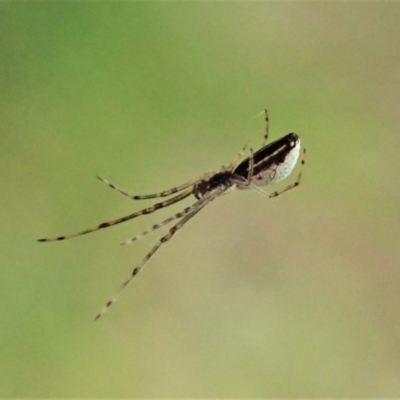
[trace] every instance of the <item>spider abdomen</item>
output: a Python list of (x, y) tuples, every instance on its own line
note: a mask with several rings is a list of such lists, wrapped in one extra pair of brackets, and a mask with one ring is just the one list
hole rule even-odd
[[(252, 162), (249, 157), (244, 160), (234, 169), (233, 174), (243, 179), (250, 179), (251, 184), (258, 186), (263, 186), (283, 180), (290, 175), (296, 164), (300, 153), (301, 143), (299, 136), (293, 132), (265, 146), (254, 154)], [(248, 188), (248, 185), (238, 185), (237, 187), (240, 189)]]

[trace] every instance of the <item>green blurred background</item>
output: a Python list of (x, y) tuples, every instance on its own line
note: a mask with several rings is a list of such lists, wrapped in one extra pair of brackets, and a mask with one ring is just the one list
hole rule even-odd
[[(399, 205), (400, 3), (182, 2), (3, 2), (0, 6), (0, 72), (1, 264), (0, 397), (338, 397), (400, 397), (400, 246)], [(162, 190), (234, 161), (243, 144), (259, 147), (265, 126), (262, 117), (252, 118), (265, 107), (269, 108), (271, 140), (293, 131), (300, 134), (308, 153), (301, 186), (275, 199), (266, 199), (253, 192), (235, 192), (213, 202), (162, 248), (109, 312), (95, 324), (93, 317), (160, 236), (156, 233), (125, 249), (117, 244), (183, 208), (182, 204), (116, 227), (62, 243), (37, 244), (36, 238), (67, 234), (132, 212), (152, 202), (131, 202), (95, 179), (97, 172), (136, 195)]]

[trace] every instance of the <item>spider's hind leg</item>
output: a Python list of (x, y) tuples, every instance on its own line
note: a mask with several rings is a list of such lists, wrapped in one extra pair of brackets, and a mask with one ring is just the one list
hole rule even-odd
[(101, 223), (94, 227), (78, 232), (72, 234), (49, 238), (38, 239), (39, 242), (46, 242), (59, 241), (72, 238), (93, 232), (102, 229), (113, 226), (132, 219), (140, 216), (149, 214), (154, 212), (162, 208), (164, 208), (176, 203), (184, 199), (192, 194), (192, 189), (188, 189), (183, 191), (175, 196), (161, 202), (157, 203), (152, 206), (143, 209), (136, 212), (120, 218), (113, 220)]
[(97, 178), (111, 188), (124, 195), (134, 200), (140, 200), (158, 198), (162, 197), (166, 197), (179, 192), (193, 185), (199, 181), (202, 177), (197, 178), (187, 182), (183, 184), (161, 192), (147, 195), (132, 195), (123, 189), (113, 184), (106, 179), (98, 175), (97, 174)]
[(128, 245), (136, 241), (158, 229), (168, 224), (174, 220), (177, 219), (185, 217), (187, 214), (192, 213), (196, 208), (197, 210), (197, 203), (194, 204), (194, 205), (186, 207), (183, 211), (177, 213), (163, 221), (154, 225), (141, 233), (129, 239), (128, 239), (121, 243), (121, 245)]
[(141, 271), (150, 259), (158, 250), (161, 246), (172, 238), (177, 231), (178, 231), (206, 205), (210, 201), (208, 200), (203, 202), (205, 204), (200, 205), (191, 212), (187, 213), (181, 220), (168, 231), (168, 233), (161, 237), (154, 247), (150, 251), (143, 259), (132, 271), (129, 277), (122, 284), (117, 292), (112, 299), (109, 300), (100, 312), (96, 315), (95, 320), (98, 320), (109, 308), (117, 299), (119, 295), (122, 291)]

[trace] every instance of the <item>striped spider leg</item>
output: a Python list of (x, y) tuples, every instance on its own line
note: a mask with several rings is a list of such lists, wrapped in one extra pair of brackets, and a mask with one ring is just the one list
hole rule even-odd
[[(299, 136), (295, 133), (291, 133), (266, 145), (269, 133), (269, 120), (267, 110), (264, 110), (266, 125), (263, 146), (255, 154), (250, 147), (250, 155), (243, 160), (222, 167), (219, 172), (208, 172), (197, 178), (175, 187), (158, 193), (146, 195), (132, 195), (98, 175), (98, 179), (121, 194), (134, 200), (151, 199), (169, 197), (165, 200), (123, 217), (99, 224), (94, 227), (72, 234), (45, 239), (38, 239), (42, 242), (59, 241), (79, 236), (119, 224), (137, 217), (151, 213), (179, 202), (192, 195), (195, 197), (196, 201), (188, 207), (121, 244), (129, 244), (179, 218), (179, 220), (155, 245), (139, 264), (135, 266), (129, 277), (122, 285), (114, 297), (110, 300), (95, 318), (99, 319), (117, 299), (120, 293), (143, 268), (160, 247), (165, 243), (192, 218), (214, 199), (236, 188), (241, 189), (252, 189), (268, 197), (275, 197), (299, 185), (301, 177), (301, 170), (295, 182), (278, 191), (268, 194), (262, 191), (261, 187), (269, 185), (282, 180), (289, 176), (296, 164), (300, 153), (301, 143)], [(305, 149), (303, 149), (302, 166), (305, 159)], [(241, 156), (246, 148), (242, 148)]]
[[(148, 195), (132, 195), (108, 181), (108, 180), (98, 175), (97, 174), (97, 178), (111, 188), (124, 195), (134, 200), (140, 200), (157, 198), (166, 197), (179, 192), (193, 185), (200, 180), (203, 176), (187, 182), (181, 185), (162, 192), (157, 193)], [(208, 174), (204, 174), (205, 177)]]
[(182, 211), (177, 213), (163, 221), (154, 225), (150, 228), (133, 237), (122, 242), (121, 245), (128, 245), (136, 241), (158, 229), (168, 224), (174, 220), (177, 219), (181, 218), (191, 213), (197, 209), (199, 208), (198, 202), (197, 202), (192, 205), (188, 207), (187, 207)]
[(165, 191), (153, 194), (132, 196), (122, 189), (119, 188), (112, 184), (108, 181), (98, 176), (99, 179), (110, 187), (125, 195), (135, 200), (164, 197), (180, 192), (179, 194), (167, 200), (160, 202), (131, 214), (117, 219), (101, 223), (94, 227), (72, 234), (50, 238), (38, 239), (39, 242), (46, 242), (59, 241), (76, 237), (109, 227), (113, 226), (140, 216), (152, 213), (159, 209), (167, 207), (184, 199), (192, 194), (194, 184), (201, 181), (205, 177), (210, 174), (204, 174), (196, 179), (179, 186), (170, 189)]
[(263, 141), (261, 145), (261, 148), (265, 146), (267, 143), (269, 135), (269, 119), (268, 110), (266, 109), (265, 108), (262, 112), (253, 117), (253, 118), (257, 118), (262, 115), (264, 114), (264, 119), (266, 124), (265, 128), (265, 132), (263, 137)]
[(264, 138), (261, 147), (264, 147), (266, 144), (268, 140), (269, 134), (269, 119), (268, 110), (266, 109), (264, 109), (264, 117), (266, 125), (265, 129)]
[(211, 201), (222, 194), (227, 189), (224, 187), (219, 187), (219, 188), (204, 195), (204, 197), (200, 199), (191, 206), (186, 208), (183, 212), (179, 213), (148, 230), (127, 242), (128, 243), (149, 233), (155, 230), (177, 218), (182, 218), (179, 222), (171, 228), (169, 229), (168, 233), (161, 237), (154, 247), (150, 251), (142, 260), (139, 264), (135, 266), (128, 278), (120, 287), (112, 299), (109, 300), (100, 312), (96, 315), (95, 320), (99, 319), (107, 311), (111, 305), (117, 301), (119, 295), (122, 291), (144, 267), (150, 259), (158, 250), (162, 245), (168, 241), (192, 218)]

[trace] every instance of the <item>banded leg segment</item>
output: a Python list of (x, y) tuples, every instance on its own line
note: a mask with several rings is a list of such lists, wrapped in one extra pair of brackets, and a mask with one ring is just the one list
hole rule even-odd
[(197, 208), (195, 202), (195, 205), (186, 208), (182, 211), (157, 224), (153, 225), (152, 227), (133, 237), (121, 243), (121, 245), (128, 245), (140, 239), (144, 236), (149, 234), (158, 229), (166, 225), (176, 219), (182, 218), (193, 211)]
[(115, 220), (104, 222), (92, 228), (87, 229), (73, 234), (51, 238), (39, 239), (38, 242), (45, 242), (58, 241), (72, 238), (86, 234), (105, 228), (110, 227), (143, 215), (152, 213), (159, 209), (163, 208), (178, 202), (184, 199), (192, 194), (192, 189), (189, 189), (163, 202), (157, 203), (150, 207), (141, 210), (131, 214), (124, 217), (119, 218)]
[(116, 301), (118, 297), (122, 291), (144, 267), (150, 259), (164, 243), (171, 239), (174, 234), (179, 230), (195, 215), (204, 207), (206, 203), (205, 204), (192, 212), (188, 214), (180, 221), (170, 229), (168, 233), (162, 237), (159, 241), (151, 250), (146, 256), (132, 271), (128, 279), (123, 283), (118, 291), (111, 300), (109, 300), (103, 309), (96, 315), (95, 320), (99, 319), (109, 308)]
[(227, 188), (222, 188), (207, 196), (205, 196), (190, 207), (193, 211), (188, 212), (179, 222), (170, 229), (166, 235), (164, 235), (145, 257), (132, 271), (128, 279), (123, 283), (118, 291), (111, 300), (109, 300), (103, 309), (96, 315), (95, 320), (99, 319), (117, 299), (119, 295), (122, 291), (144, 267), (150, 259), (164, 243), (171, 239), (174, 234), (178, 231), (192, 218), (211, 201), (223, 193)]
[(263, 139), (262, 146), (260, 147), (264, 147), (266, 144), (268, 140), (269, 134), (269, 118), (268, 111), (266, 108), (264, 111), (264, 116), (266, 124), (264, 136), (264, 141)]
[(158, 193), (146, 195), (132, 195), (123, 189), (113, 184), (106, 179), (98, 175), (97, 174), (97, 178), (111, 188), (124, 195), (134, 200), (140, 200), (158, 198), (162, 197), (166, 197), (179, 192), (187, 188), (192, 186), (203, 178), (203, 176), (197, 178), (181, 185)]
[(121, 243), (121, 245), (128, 245), (140, 239), (144, 236), (151, 233), (156, 230), (166, 225), (176, 219), (182, 218), (191, 213), (204, 206), (204, 203), (207, 203), (216, 197), (214, 195), (209, 197), (204, 197), (196, 202), (192, 205), (185, 208), (185, 209), (161, 222), (154, 225), (150, 228), (135, 236)]

